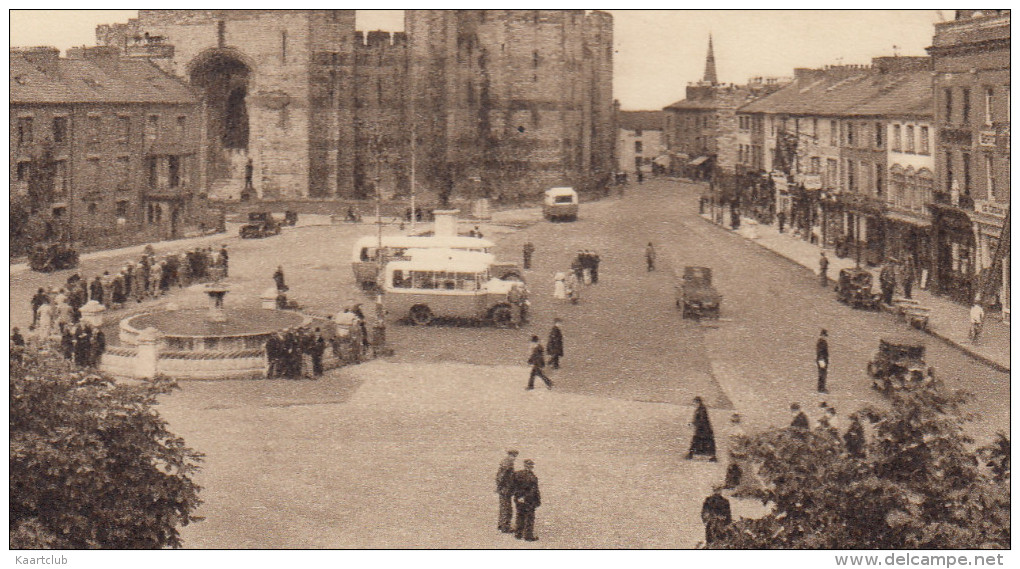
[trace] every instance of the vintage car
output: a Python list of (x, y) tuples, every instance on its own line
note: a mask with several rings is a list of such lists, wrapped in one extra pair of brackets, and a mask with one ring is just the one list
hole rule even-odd
[[(406, 253), (411, 250), (436, 249), (491, 253), (496, 244), (486, 239), (462, 236), (419, 236), (385, 235), (380, 238), (376, 236), (366, 236), (358, 239), (353, 247), (351, 264), (356, 282), (363, 288), (381, 288), (378, 282), (381, 267), (393, 260), (406, 260), (411, 257)], [(515, 263), (492, 261), (492, 269), (493, 277), (511, 280), (522, 280), (522, 271)]]
[(543, 205), (543, 216), (549, 221), (561, 220), (577, 221), (579, 205), (578, 195), (574, 189), (569, 187), (556, 187), (545, 191)]
[(242, 226), (239, 231), (240, 238), (261, 238), (273, 235), (278, 235), (281, 231), (280, 223), (276, 220), (270, 212), (250, 212), (248, 215), (248, 223)]
[(519, 281), (503, 280), (491, 277), (491, 266), (481, 253), (460, 253), (451, 258), (432, 255), (401, 261), (392, 261), (386, 265), (383, 283), (383, 304), (387, 313), (401, 319), (405, 318), (415, 325), (427, 325), (437, 318), (459, 320), (488, 321), (501, 328), (511, 324), (512, 310), (507, 296), (512, 287), (524, 287)]
[(712, 284), (712, 268), (691, 266), (686, 266), (681, 280), (676, 286), (676, 305), (681, 311), (682, 318), (694, 318), (699, 319), (703, 317), (719, 318), (722, 297)]
[(872, 291), (873, 276), (871, 272), (858, 268), (845, 268), (840, 271), (835, 290), (839, 301), (855, 308), (878, 309), (880, 295)]
[(871, 361), (867, 365), (867, 372), (873, 378), (872, 387), (881, 392), (887, 394), (894, 390), (914, 387), (928, 384), (934, 381), (932, 372), (925, 362), (925, 344), (906, 338), (882, 338), (879, 343), (879, 348)]
[(77, 251), (70, 247), (61, 243), (57, 243), (46, 246), (37, 246), (30, 255), (29, 264), (32, 270), (43, 272), (48, 272), (72, 268), (78, 265), (79, 257)]

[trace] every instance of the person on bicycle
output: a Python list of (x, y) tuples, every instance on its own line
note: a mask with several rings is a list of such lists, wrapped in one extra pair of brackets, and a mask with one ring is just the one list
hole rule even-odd
[(980, 335), (984, 317), (985, 315), (984, 310), (981, 305), (979, 299), (975, 299), (970, 311), (971, 331), (970, 335), (972, 341), (976, 341)]

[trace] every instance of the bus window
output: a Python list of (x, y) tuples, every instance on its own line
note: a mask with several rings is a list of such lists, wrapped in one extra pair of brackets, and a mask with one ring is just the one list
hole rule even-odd
[(404, 278), (403, 271), (399, 270), (393, 270), (393, 288), (410, 288), (411, 284), (410, 280)]

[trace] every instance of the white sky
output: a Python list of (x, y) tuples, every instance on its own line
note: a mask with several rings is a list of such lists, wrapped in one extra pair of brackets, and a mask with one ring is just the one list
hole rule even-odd
[[(615, 47), (614, 94), (624, 110), (659, 109), (684, 97), (686, 83), (702, 78), (709, 32), (713, 35), (718, 74), (721, 82), (743, 82), (753, 76), (791, 76), (794, 67), (818, 67), (828, 64), (869, 63), (872, 57), (895, 54), (906, 55), (925, 55), (924, 48), (930, 45), (938, 15), (934, 10), (892, 11), (725, 10), (707, 11), (653, 10), (608, 10), (613, 14)], [(97, 24), (123, 22), (137, 14), (135, 10), (90, 10), (86, 11), (16, 10), (10, 12), (10, 46), (50, 45), (60, 48), (95, 44), (94, 28)], [(358, 10), (358, 29), (402, 30), (402, 10)], [(945, 16), (950, 19), (953, 13), (947, 9)]]

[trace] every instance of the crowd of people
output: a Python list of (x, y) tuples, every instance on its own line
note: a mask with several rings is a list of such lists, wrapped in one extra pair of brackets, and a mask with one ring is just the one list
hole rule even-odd
[(268, 362), (267, 379), (279, 378), (296, 379), (304, 377), (309, 378), (320, 377), (323, 372), (323, 357), (327, 346), (327, 342), (319, 327), (313, 331), (306, 327), (299, 327), (279, 331), (267, 339), (265, 350)]
[(601, 259), (597, 252), (589, 250), (579, 250), (571, 263), (569, 271), (557, 272), (554, 276), (554, 286), (553, 295), (555, 299), (568, 300), (573, 304), (579, 303), (581, 296), (581, 290), (583, 286), (598, 284), (599, 280), (599, 268)]
[(30, 331), (40, 339), (63, 334), (65, 328), (80, 321), (82, 308), (88, 301), (95, 301), (108, 309), (118, 309), (133, 300), (138, 303), (146, 299), (164, 295), (173, 287), (185, 287), (195, 283), (212, 281), (227, 277), (229, 258), (225, 245), (216, 253), (210, 247), (200, 248), (157, 256), (150, 244), (136, 263), (127, 263), (113, 275), (107, 270), (91, 279), (79, 273), (71, 274), (63, 287), (39, 288), (31, 299), (32, 319)]

